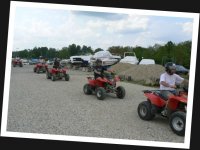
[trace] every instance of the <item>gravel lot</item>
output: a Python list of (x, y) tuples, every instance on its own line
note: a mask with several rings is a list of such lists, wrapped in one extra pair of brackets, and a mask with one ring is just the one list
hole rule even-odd
[(145, 100), (142, 90), (151, 88), (129, 83), (121, 82), (117, 85), (123, 85), (126, 91), (126, 95), (124, 99), (118, 99), (113, 95), (109, 94), (104, 101), (97, 100), (96, 95), (85, 95), (83, 92), (83, 86), (87, 81), (86, 77), (91, 73), (74, 70), (69, 70), (70, 77), (70, 81), (61, 81), (61, 80), (53, 82), (50, 80), (46, 79), (46, 75), (42, 73), (40, 74), (33, 73), (33, 66), (28, 65), (21, 68), (19, 67), (12, 68), (11, 75), (10, 95), (9, 99), (7, 131), (11, 131), (31, 133), (39, 133), (50, 134), (79, 136), (112, 138), (121, 139), (128, 139), (154, 141), (173, 142), (183, 143), (185, 138), (175, 135), (170, 128), (167, 119), (157, 116), (153, 121), (144, 121), (140, 119), (137, 113), (137, 107), (140, 102)]

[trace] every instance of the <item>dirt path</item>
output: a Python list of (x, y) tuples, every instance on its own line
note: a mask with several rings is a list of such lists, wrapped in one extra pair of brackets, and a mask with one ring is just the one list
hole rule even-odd
[(33, 73), (32, 66), (25, 66), (22, 68), (12, 68), (8, 113), (8, 122), (7, 127), (8, 131), (32, 133), (40, 133), (62, 135), (68, 135), (90, 137), (100, 137), (118, 139), (162, 141), (167, 142), (184, 142), (184, 137), (179, 137), (172, 132), (170, 128), (167, 120), (158, 116), (153, 121), (144, 121), (139, 118), (137, 112), (137, 107), (140, 102), (145, 100), (142, 90), (151, 88), (139, 85), (122, 82), (118, 84), (124, 86), (126, 93), (125, 99), (118, 99), (113, 95), (109, 94), (104, 101), (97, 100), (96, 95), (85, 95), (83, 92), (83, 85), (88, 82), (86, 78), (90, 73), (79, 71), (69, 71), (70, 77), (70, 81), (58, 81), (52, 82), (51, 80), (47, 80), (45, 74), (39, 74)]

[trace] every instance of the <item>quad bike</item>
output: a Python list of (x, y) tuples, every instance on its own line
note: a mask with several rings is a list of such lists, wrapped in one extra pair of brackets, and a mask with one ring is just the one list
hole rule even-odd
[(106, 93), (115, 93), (118, 98), (123, 99), (125, 96), (125, 91), (124, 87), (120, 86), (117, 87), (116, 84), (116, 82), (120, 81), (120, 78), (118, 76), (114, 76), (112, 77), (107, 74), (108, 75), (102, 76), (104, 77), (99, 77), (95, 79), (92, 77), (87, 77), (88, 79), (88, 83), (84, 85), (83, 90), (85, 94), (90, 95), (95, 92), (97, 99), (102, 100), (104, 100), (106, 95)]
[(45, 73), (48, 67), (48, 65), (44, 63), (38, 63), (34, 66), (33, 71), (37, 73), (43, 72), (44, 73)]
[(145, 101), (141, 102), (138, 106), (138, 113), (139, 117), (143, 120), (152, 120), (155, 116), (157, 114), (161, 114), (162, 117), (164, 115), (161, 113), (165, 110), (166, 111), (166, 115), (164, 117), (168, 118), (169, 120), (169, 124), (171, 128), (174, 133), (180, 136), (184, 136), (185, 134), (185, 124), (186, 118), (187, 102), (187, 98), (188, 92), (187, 88), (183, 88), (182, 90), (177, 90), (175, 95), (170, 96), (167, 100), (164, 96), (163, 98), (162, 91), (160, 90), (145, 90), (143, 91), (145, 96), (147, 97), (147, 101)]
[(21, 60), (19, 59), (14, 59), (12, 62), (13, 67), (14, 67), (18, 66), (23, 67), (23, 64)]
[(51, 79), (53, 81), (60, 79), (60, 80), (64, 78), (66, 80), (64, 81), (69, 81), (70, 76), (69, 75), (68, 73), (67, 75), (67, 68), (61, 67), (57, 67), (59, 68), (47, 68), (46, 73), (46, 77), (47, 79)]

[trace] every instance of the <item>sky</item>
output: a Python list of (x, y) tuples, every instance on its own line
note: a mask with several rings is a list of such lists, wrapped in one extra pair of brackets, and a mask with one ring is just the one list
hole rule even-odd
[(157, 16), (115, 13), (107, 12), (84, 11), (76, 10), (66, 10), (58, 9), (21, 7), (17, 7), (15, 12), (14, 23), (14, 32), (13, 45), (14, 51), (18, 50), (31, 49), (35, 47), (44, 47), (60, 49), (63, 47), (67, 47), (73, 43), (82, 46), (84, 45), (89, 46), (94, 50), (98, 48), (101, 48), (105, 50), (112, 46), (129, 46), (136, 47), (134, 46), (148, 47), (157, 44), (165, 44), (169, 41), (176, 43), (192, 40), (192, 32), (193, 20), (192, 18), (188, 18), (168, 16)]

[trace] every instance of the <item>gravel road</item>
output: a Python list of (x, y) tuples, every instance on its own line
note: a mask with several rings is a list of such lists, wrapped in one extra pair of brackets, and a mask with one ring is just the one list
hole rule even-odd
[(85, 95), (83, 92), (83, 86), (87, 81), (86, 77), (91, 73), (74, 70), (69, 70), (70, 77), (70, 81), (59, 80), (54, 82), (50, 80), (46, 79), (46, 75), (42, 73), (40, 74), (33, 73), (33, 66), (27, 65), (21, 68), (19, 67), (12, 68), (11, 74), (10, 91), (8, 113), (8, 119), (7, 130), (10, 131), (32, 133), (38, 133), (62, 135), (84, 136), (89, 137), (98, 137), (120, 139), (128, 139), (154, 141), (173, 142), (184, 143), (184, 137), (176, 136), (171, 130), (167, 119), (157, 116), (151, 121), (144, 121), (140, 119), (137, 113), (137, 107), (140, 102), (146, 100), (141, 90), (148, 89), (153, 89), (148, 87), (122, 82), (117, 85), (123, 85), (126, 91), (126, 95), (124, 99), (119, 99), (114, 96), (116, 95), (108, 94), (104, 101), (97, 100), (96, 95)]

